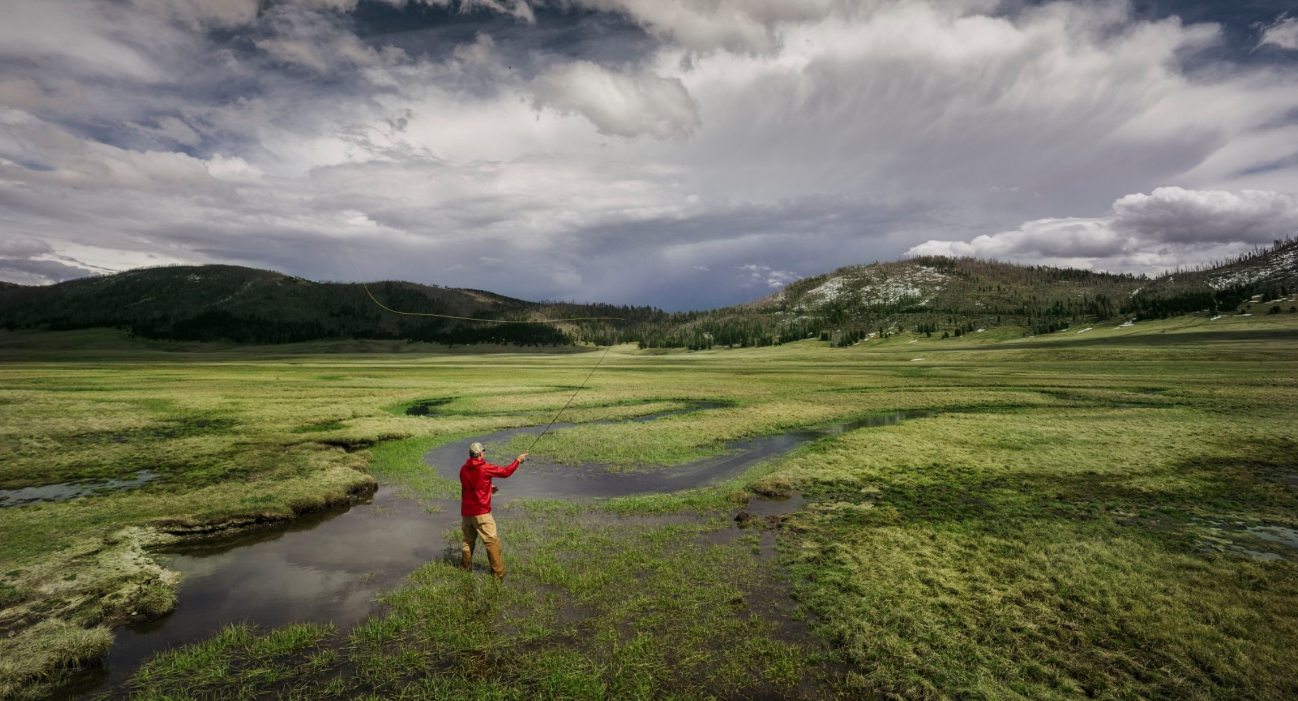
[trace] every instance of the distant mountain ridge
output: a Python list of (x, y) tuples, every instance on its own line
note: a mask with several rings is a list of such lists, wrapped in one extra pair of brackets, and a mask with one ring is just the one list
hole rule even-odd
[[(376, 306), (360, 284), (315, 282), (277, 272), (227, 265), (142, 268), (107, 276), (84, 278), (49, 286), (0, 289), (0, 326), (9, 329), (43, 328), (61, 330), (100, 327), (122, 328), (146, 338), (247, 343), (280, 343), (339, 338), (399, 339), (452, 344), (486, 343), (569, 344), (575, 339), (565, 328), (551, 324), (489, 324), (393, 314)], [(369, 282), (370, 291), (389, 307), (404, 311), (498, 320), (519, 320), (582, 316), (634, 317), (663, 312), (610, 305), (578, 305), (528, 302), (481, 290), (439, 287), (399, 281)]]
[(781, 291), (746, 304), (700, 312), (669, 313), (650, 307), (524, 301), (486, 291), (391, 281), (368, 283), (373, 294), (391, 308), (491, 320), (531, 320), (610, 315), (627, 321), (518, 324), (496, 324), (394, 315), (373, 304), (360, 284), (315, 282), (271, 271), (224, 265), (162, 267), (70, 281), (46, 287), (0, 285), (0, 327), (11, 329), (122, 328), (145, 338), (248, 343), (277, 343), (331, 339), (396, 339), (453, 344), (485, 343), (546, 344), (637, 342), (643, 347), (763, 346), (816, 337), (841, 346), (900, 333), (955, 336), (994, 326), (1019, 325), (1025, 335), (1048, 333), (1076, 324), (1118, 317), (1153, 318), (1187, 313), (1231, 311), (1246, 302), (1273, 302), (1285, 312), (1298, 292), (1298, 241), (1290, 239), (1215, 266), (1173, 272), (1156, 278), (964, 258), (924, 257), (847, 267), (791, 283)]
[(1298, 292), (1298, 240), (1289, 239), (1214, 266), (1173, 272), (1156, 278), (1045, 266), (1024, 265), (979, 259), (922, 256), (897, 261), (848, 266), (789, 284), (783, 290), (748, 304), (673, 318), (667, 325), (641, 331), (647, 345), (701, 348), (713, 345), (762, 345), (815, 337), (843, 345), (897, 333), (961, 335), (978, 329), (1012, 324), (1022, 327), (1025, 335), (1051, 333), (1076, 323), (1124, 316), (1137, 319), (1162, 317), (1192, 312), (1232, 310), (1255, 297), (1278, 301)]

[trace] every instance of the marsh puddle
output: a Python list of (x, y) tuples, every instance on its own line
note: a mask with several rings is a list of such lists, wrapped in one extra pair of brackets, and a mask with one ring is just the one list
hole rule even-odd
[(398, 496), (393, 488), (381, 487), (372, 498), (356, 505), (318, 513), (278, 527), (250, 531), (231, 537), (198, 541), (154, 554), (159, 563), (182, 574), (176, 609), (166, 617), (114, 630), (116, 639), (101, 668), (89, 670), (62, 697), (101, 692), (124, 682), (138, 665), (157, 652), (206, 638), (228, 624), (246, 621), (268, 629), (294, 622), (332, 622), (343, 632), (381, 610), (375, 596), (399, 587), (404, 577), (419, 566), (437, 558), (448, 548), (443, 534), (459, 525), (458, 501), (422, 503)]
[[(371, 499), (299, 519), (283, 526), (249, 531), (229, 537), (196, 541), (156, 553), (159, 563), (181, 574), (176, 610), (164, 618), (115, 630), (116, 641), (100, 668), (87, 670), (57, 694), (61, 699), (100, 693), (122, 684), (141, 663), (157, 652), (208, 638), (225, 625), (245, 621), (266, 629), (303, 621), (334, 623), (342, 633), (382, 610), (375, 597), (402, 586), (402, 579), (416, 568), (449, 552), (446, 534), (459, 528), (459, 501), (420, 502), (399, 496), (396, 489), (382, 486)], [(501, 484), (497, 503), (523, 498), (552, 497), (603, 497), (694, 488), (738, 475), (751, 466), (811, 441), (864, 427), (888, 425), (932, 414), (909, 412), (876, 417), (818, 430), (807, 430), (734, 442), (726, 454), (650, 473), (607, 473), (597, 465), (574, 467), (531, 463)], [(447, 444), (429, 453), (424, 460), (454, 480), (472, 439), (499, 444), (515, 435), (540, 433), (538, 427), (509, 430)], [(804, 502), (796, 497), (782, 501), (753, 500), (744, 510), (759, 518), (797, 510)], [(761, 555), (774, 553), (774, 536), (767, 530), (760, 535)], [(698, 407), (635, 419), (642, 422), (707, 407)]]
[[(1223, 522), (1207, 521), (1206, 526), (1217, 536), (1211, 539), (1216, 545), (1215, 549), (1219, 551), (1230, 551), (1246, 555), (1254, 559), (1266, 561), (1283, 560), (1298, 560), (1298, 529), (1275, 525), (1249, 526), (1242, 522), (1229, 523)], [(1247, 546), (1260, 541), (1278, 547), (1279, 552), (1258, 550)], [(1247, 537), (1241, 540), (1239, 536), (1247, 536), (1256, 539), (1252, 544)]]
[(157, 474), (146, 469), (136, 473), (134, 477), (129, 479), (117, 479), (72, 483), (63, 483), (16, 489), (0, 490), (0, 508), (8, 508), (37, 503), (66, 501), (92, 495), (125, 490), (141, 486), (157, 479)]
[[(601, 464), (561, 465), (538, 458), (532, 459), (509, 479), (495, 481), (501, 491), (494, 497), (495, 503), (503, 504), (515, 499), (558, 498), (604, 498), (649, 493), (667, 493), (711, 485), (737, 476), (754, 465), (789, 452), (805, 443), (863, 428), (893, 425), (909, 420), (934, 416), (935, 412), (913, 411), (880, 415), (819, 429), (808, 429), (735, 441), (726, 445), (722, 454), (669, 467), (633, 472), (610, 472)], [(458, 483), (458, 470), (467, 457), (468, 440), (441, 445), (425, 455), (424, 462), (437, 469), (439, 476)], [(518, 435), (539, 435), (543, 427), (523, 427), (475, 437), (489, 447), (503, 445)], [(642, 417), (634, 421), (646, 421), (697, 410), (697, 408)], [(572, 428), (573, 423), (552, 426), (551, 431)], [(504, 462), (504, 457), (497, 457), (496, 462)]]

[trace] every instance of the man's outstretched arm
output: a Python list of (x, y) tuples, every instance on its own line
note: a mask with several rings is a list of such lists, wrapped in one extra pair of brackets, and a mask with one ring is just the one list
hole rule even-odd
[(507, 466), (497, 466), (489, 463), (484, 466), (486, 475), (493, 478), (507, 478), (513, 474), (522, 462), (527, 460), (529, 453), (520, 454), (517, 459)]

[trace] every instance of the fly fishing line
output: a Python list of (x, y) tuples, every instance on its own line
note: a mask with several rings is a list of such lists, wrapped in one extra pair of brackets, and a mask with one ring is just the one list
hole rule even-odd
[[(403, 311), (390, 308), (378, 300), (370, 290), (348, 243), (344, 240), (344, 245), (360, 280), (363, 288), (369, 298), (381, 309), (399, 315), (429, 317), (486, 323), (507, 324), (541, 324), (559, 322), (590, 321), (624, 321), (624, 318), (599, 316), (533, 320), (507, 320), (487, 319), (432, 313)], [(584, 388), (606, 357), (612, 346), (611, 342), (586, 377), (567, 401), (534, 440), (526, 452), (531, 452), (532, 449), (557, 421)]]

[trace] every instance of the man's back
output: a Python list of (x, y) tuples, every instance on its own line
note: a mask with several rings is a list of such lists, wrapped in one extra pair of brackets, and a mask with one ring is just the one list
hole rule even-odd
[(467, 517), (491, 513), (492, 478), (506, 478), (513, 474), (519, 465), (518, 459), (504, 467), (491, 464), (480, 457), (470, 457), (459, 470), (462, 495), (462, 504), (461, 515)]

